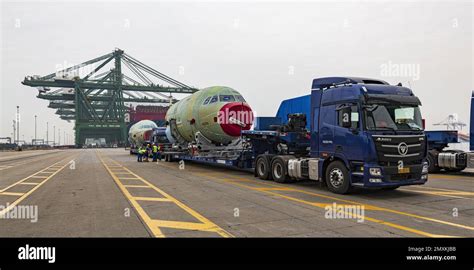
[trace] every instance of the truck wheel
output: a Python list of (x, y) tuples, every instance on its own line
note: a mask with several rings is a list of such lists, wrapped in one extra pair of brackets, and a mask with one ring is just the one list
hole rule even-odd
[(341, 161), (334, 161), (328, 165), (325, 175), (326, 183), (329, 190), (334, 193), (341, 194), (346, 194), (350, 192), (351, 188), (348, 169), (346, 167)]
[(270, 159), (268, 155), (259, 155), (256, 160), (255, 167), (255, 176), (259, 177), (260, 179), (267, 180), (271, 180), (272, 178), (270, 162)]
[(287, 166), (287, 162), (281, 157), (275, 157), (272, 162), (271, 169), (271, 173), (272, 177), (276, 182), (283, 183), (289, 182), (288, 177)]
[(435, 158), (431, 153), (428, 153), (427, 157), (428, 167), (428, 172), (431, 173), (436, 173), (440, 171), (440, 168), (436, 165)]

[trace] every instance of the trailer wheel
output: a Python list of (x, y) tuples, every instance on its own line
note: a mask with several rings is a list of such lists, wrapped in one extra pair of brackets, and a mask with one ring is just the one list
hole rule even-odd
[(272, 178), (270, 158), (268, 155), (259, 155), (256, 160), (255, 167), (255, 176), (261, 179), (266, 180), (271, 180)]
[(329, 190), (334, 193), (341, 194), (346, 194), (350, 192), (351, 188), (348, 169), (346, 168), (345, 164), (340, 161), (335, 161), (330, 163), (327, 168), (325, 174), (326, 183)]
[(435, 156), (435, 155), (430, 152), (429, 152), (427, 156), (428, 168), (428, 172), (431, 173), (436, 173), (440, 171), (440, 168), (436, 165)]

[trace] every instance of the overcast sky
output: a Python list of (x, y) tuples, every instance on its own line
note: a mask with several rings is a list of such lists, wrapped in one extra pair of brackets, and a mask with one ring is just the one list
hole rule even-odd
[(401, 82), (412, 87), (423, 103), (422, 110), (428, 129), (435, 129), (432, 124), (441, 121), (451, 113), (458, 113), (460, 121), (469, 122), (470, 96), (473, 89), (473, 4), (469, 1), (424, 2), (410, 1), (401, 3), (389, 2), (282, 2), (238, 2), (228, 3), (206, 2), (146, 2), (62, 3), (42, 1), (38, 3), (22, 2), (3, 2), (1, 9), (1, 42), (0, 137), (11, 135), (16, 105), (21, 107), (21, 132), (29, 142), (34, 134), (34, 114), (38, 115), (38, 138), (45, 138), (47, 120), (52, 131), (52, 124), (72, 135), (72, 124), (59, 119), (54, 110), (47, 108), (48, 101), (35, 98), (37, 90), (20, 83), (26, 75), (44, 75), (54, 72), (58, 65), (77, 64), (110, 52), (117, 47), (148, 65), (184, 83), (200, 88), (216, 85), (225, 85), (240, 91), (259, 116), (274, 116), (282, 99), (309, 94), (312, 78), (345, 75), (379, 78), (394, 84)]

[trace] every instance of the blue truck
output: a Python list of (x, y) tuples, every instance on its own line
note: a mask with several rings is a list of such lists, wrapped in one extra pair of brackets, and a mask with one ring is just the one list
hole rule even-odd
[(449, 130), (427, 131), (426, 132), (428, 144), (428, 152), (427, 161), (429, 165), (429, 173), (436, 173), (442, 170), (446, 172), (459, 172), (468, 169), (474, 169), (474, 90), (471, 97), (470, 133), (469, 137), (470, 147), (470, 152), (466, 152), (459, 150), (453, 150), (449, 149), (449, 144), (458, 143), (459, 139), (458, 132), (454, 130)]
[(394, 189), (406, 185), (423, 185), (428, 179), (428, 164), (426, 160), (428, 149), (419, 107), (421, 103), (411, 90), (401, 85), (392, 85), (380, 80), (351, 77), (327, 77), (313, 80), (311, 94), (283, 101), (275, 117), (256, 117), (253, 130), (243, 131), (240, 139), (239, 148), (218, 150), (196, 155), (185, 152), (164, 152), (165, 161), (185, 160), (216, 164), (252, 170), (255, 176), (264, 179), (271, 179), (277, 182), (290, 182), (307, 179), (325, 183), (330, 191), (341, 194), (349, 193), (354, 187), (388, 189)]

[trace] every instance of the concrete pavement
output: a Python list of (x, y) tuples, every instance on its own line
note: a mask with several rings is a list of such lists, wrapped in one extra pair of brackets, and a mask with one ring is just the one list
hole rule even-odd
[[(260, 180), (247, 172), (190, 163), (179, 164), (166, 162), (152, 163), (137, 163), (136, 158), (123, 149), (80, 149), (58, 151), (25, 157), (12, 154), (0, 157), (0, 205), (14, 204), (38, 206), (38, 220), (34, 223), (27, 219), (0, 219), (0, 237), (14, 236), (117, 237), (437, 237), (474, 237), (474, 178), (472, 174), (451, 175), (431, 174), (427, 185), (404, 187), (394, 191), (361, 190), (349, 195), (338, 195), (311, 181), (283, 184)], [(363, 216), (336, 215), (346, 213), (343, 206), (356, 206), (363, 210)], [(328, 212), (331, 208), (336, 209), (333, 216)]]

